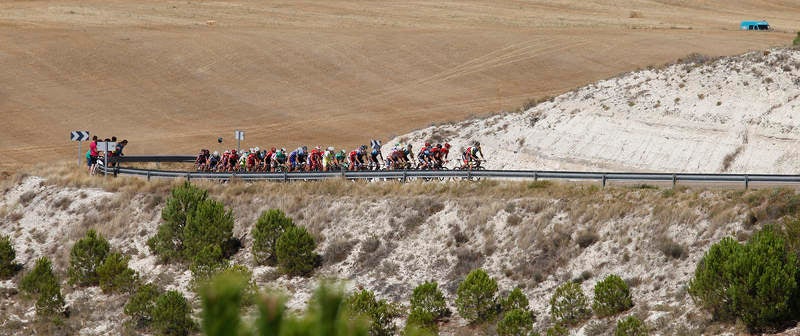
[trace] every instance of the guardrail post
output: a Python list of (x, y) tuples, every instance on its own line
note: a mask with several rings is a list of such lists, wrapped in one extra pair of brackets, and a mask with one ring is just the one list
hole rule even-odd
[(288, 173), (285, 171), (283, 171), (284, 178), (284, 182), (288, 182)]
[(151, 177), (151, 173), (148, 169), (147, 174), (147, 181), (150, 181)]
[(672, 189), (675, 189), (677, 180), (676, 174), (672, 174)]
[(467, 172), (467, 179), (470, 181), (472, 181), (472, 177), (471, 174), (472, 170), (470, 168)]
[(186, 174), (187, 182), (190, 182), (191, 180), (191, 173), (189, 172)]
[(405, 183), (406, 181), (407, 174), (407, 170), (403, 169), (402, 183)]
[(744, 176), (744, 181), (745, 189), (747, 190), (749, 187), (749, 177), (746, 173)]
[(536, 170), (535, 172), (534, 170), (533, 175), (534, 182), (537, 182), (538, 180), (538, 174)]
[(604, 188), (606, 187), (607, 177), (604, 173), (602, 176), (602, 187)]

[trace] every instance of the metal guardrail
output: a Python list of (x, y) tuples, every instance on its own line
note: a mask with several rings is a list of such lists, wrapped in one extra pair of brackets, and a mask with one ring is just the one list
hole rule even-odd
[[(665, 182), (672, 183), (673, 187), (679, 182), (719, 182), (742, 183), (746, 189), (752, 182), (765, 183), (800, 183), (800, 175), (738, 174), (661, 173), (588, 172), (566, 171), (508, 170), (413, 170), (309, 172), (252, 173), (224, 173), (171, 171), (116, 167), (106, 169), (108, 173), (116, 175), (120, 174), (146, 177), (148, 180), (152, 178), (165, 178), (208, 179), (222, 181), (233, 179), (248, 181), (264, 180), (269, 181), (308, 181), (341, 178), (352, 180), (391, 180), (406, 181), (418, 179), (459, 179), (472, 180), (484, 178), (523, 179), (537, 180), (544, 179), (591, 180), (601, 181), (604, 188), (609, 181), (648, 182)], [(173, 156), (157, 162), (185, 162), (186, 156)], [(123, 160), (119, 162), (146, 162), (137, 160)]]
[(110, 162), (127, 163), (148, 162), (187, 162), (192, 163), (196, 161), (196, 156), (182, 155), (172, 155), (168, 156), (131, 156), (109, 157), (108, 160)]

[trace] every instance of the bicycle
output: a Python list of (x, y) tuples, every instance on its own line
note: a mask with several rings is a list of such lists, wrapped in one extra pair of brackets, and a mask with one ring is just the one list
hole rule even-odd
[[(475, 171), (486, 170), (480, 163), (487, 160), (475, 159), (477, 160), (465, 163), (462, 161), (461, 165), (454, 168), (454, 170), (466, 170)], [(464, 180), (478, 181), (482, 178), (475, 176), (470, 177), (463, 177)]]

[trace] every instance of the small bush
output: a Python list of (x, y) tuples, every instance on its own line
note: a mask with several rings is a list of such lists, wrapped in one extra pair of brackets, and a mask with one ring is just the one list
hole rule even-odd
[(202, 317), (202, 328), (205, 335), (212, 336), (237, 335), (241, 324), (241, 307), (250, 279), (247, 274), (236, 272), (224, 272), (214, 277), (204, 285), (201, 291), (201, 297), (203, 308)]
[(127, 292), (133, 290), (138, 279), (138, 274), (133, 270), (128, 267), (129, 258), (117, 252), (111, 252), (105, 259), (101, 265), (96, 268), (100, 286), (104, 293), (111, 293), (120, 291)]
[(660, 241), (658, 248), (663, 254), (669, 258), (676, 259), (683, 259), (687, 257), (688, 253), (685, 246), (672, 240), (672, 239), (668, 237), (664, 237), (658, 241)]
[(638, 318), (634, 316), (629, 316), (626, 318), (618, 321), (616, 328), (614, 332), (614, 336), (644, 336), (648, 335), (648, 331), (643, 321)]
[(52, 262), (46, 257), (42, 257), (36, 260), (34, 268), (21, 279), (19, 286), (20, 290), (26, 293), (26, 294), (34, 296), (40, 294), (42, 288), (52, 283), (58, 284), (58, 280), (52, 270)]
[(595, 313), (600, 317), (605, 317), (621, 313), (633, 307), (632, 297), (628, 285), (619, 276), (611, 274), (594, 286), (594, 302), (592, 306)]
[(37, 260), (33, 270), (22, 278), (19, 287), (24, 292), (36, 298), (36, 308), (37, 316), (44, 318), (56, 318), (64, 313), (65, 303), (64, 299), (62, 295), (58, 279), (52, 271), (52, 263), (47, 257), (42, 257)]
[(443, 318), (450, 316), (453, 313), (447, 308), (444, 296), (442, 292), (438, 287), (438, 283), (434, 281), (427, 281), (415, 288), (412, 294), (410, 312), (406, 325), (406, 331), (413, 329), (426, 330), (434, 333), (438, 333), (438, 327), (437, 322)]
[(225, 209), (222, 203), (212, 200), (206, 200), (197, 205), (195, 212), (188, 214), (184, 234), (184, 259), (188, 260), (197, 255), (210, 246), (217, 246), (220, 250), (220, 254), (227, 242), (232, 240), (232, 232), (234, 222), (232, 212)]
[(171, 290), (159, 296), (156, 300), (153, 310), (153, 326), (159, 335), (171, 335), (182, 336), (189, 335), (192, 331), (197, 329), (195, 322), (191, 318), (191, 307), (181, 293), (175, 290)]
[(261, 214), (251, 232), (253, 239), (252, 248), (252, 252), (254, 260), (258, 265), (275, 265), (277, 261), (276, 250), (277, 241), (283, 232), (290, 227), (295, 226), (290, 218), (286, 217), (282, 210), (272, 209)]
[(161, 292), (158, 287), (150, 283), (148, 283), (139, 287), (129, 298), (128, 301), (124, 307), (124, 313), (131, 317), (131, 322), (132, 327), (138, 330), (145, 330), (150, 327), (150, 326), (153, 321), (153, 314), (156, 301), (161, 294)]
[(796, 46), (800, 46), (800, 32), (797, 32), (797, 35), (793, 41), (793, 45)]
[(15, 258), (16, 256), (15, 251), (8, 236), (0, 236), (0, 279), (5, 279), (9, 278), (13, 276), (22, 269), (21, 265), (15, 262)]
[(224, 268), (225, 264), (223, 261), (222, 250), (218, 245), (208, 245), (201, 250), (198, 254), (194, 256), (192, 263), (189, 267), (193, 275), (194, 281), (202, 282), (210, 278), (210, 276)]
[(456, 306), (460, 316), (473, 324), (487, 322), (491, 320), (496, 316), (498, 309), (496, 294), (498, 289), (496, 281), (492, 278), (482, 269), (476, 269), (469, 273), (465, 279), (459, 285), (457, 292)]
[(318, 257), (314, 251), (316, 247), (314, 239), (308, 231), (303, 227), (298, 227), (294, 226), (287, 229), (278, 239), (276, 245), (276, 253), (279, 267), (284, 273), (295, 276), (304, 276), (310, 274), (316, 266)]
[(99, 284), (97, 269), (106, 257), (110, 249), (110, 245), (108, 241), (94, 230), (88, 230), (85, 237), (76, 242), (70, 253), (70, 264), (68, 270), (69, 283), (81, 286), (95, 286)]
[(60, 321), (61, 317), (64, 316), (65, 310), (65, 302), (58, 283), (49, 282), (41, 285), (39, 289), (39, 294), (35, 306), (36, 313), (38, 317), (46, 319), (51, 319), (55, 321)]
[(580, 285), (573, 282), (567, 282), (557, 288), (550, 300), (551, 310), (551, 316), (554, 321), (568, 325), (576, 325), (590, 317), (591, 313), (588, 306), (587, 299)]
[(516, 308), (506, 312), (500, 321), (497, 326), (497, 333), (501, 336), (529, 336), (533, 329), (534, 318), (529, 311)]
[(565, 336), (569, 335), (569, 331), (568, 330), (564, 325), (558, 324), (554, 324), (546, 330), (546, 335), (549, 336)]
[(514, 309), (529, 310), (529, 301), (525, 295), (518, 286), (508, 294), (507, 298), (502, 301), (502, 308), (504, 312), (510, 311)]
[(410, 301), (412, 309), (416, 308), (430, 313), (437, 319), (448, 317), (453, 313), (447, 307), (443, 293), (438, 287), (438, 283), (434, 281), (427, 281), (415, 288)]
[(362, 290), (353, 293), (347, 298), (345, 302), (350, 312), (367, 317), (371, 321), (369, 334), (373, 336), (383, 336), (394, 335), (396, 328), (393, 319), (398, 316), (397, 311), (389, 304), (384, 300), (376, 300), (374, 293), (368, 290)]
[(600, 237), (596, 232), (588, 230), (583, 231), (579, 232), (576, 238), (576, 242), (581, 248), (585, 248), (593, 244), (598, 241)]
[(184, 251), (184, 231), (188, 216), (194, 213), (199, 204), (205, 202), (208, 196), (207, 191), (198, 188), (187, 182), (183, 185), (175, 188), (171, 191), (171, 197), (167, 199), (166, 204), (162, 211), (162, 218), (163, 222), (159, 227), (156, 235), (150, 238), (147, 243), (152, 253), (158, 255), (161, 262), (184, 261), (186, 257)]
[[(788, 249), (784, 237), (769, 225), (752, 236), (744, 247), (729, 237), (713, 245), (697, 266), (694, 277), (690, 282), (688, 291), (696, 304), (711, 311), (716, 319), (732, 321), (739, 318), (753, 332), (776, 329), (795, 319), (798, 308), (795, 303), (800, 295), (798, 288), (798, 262), (796, 254)], [(797, 239), (795, 236), (787, 239)]]
[(407, 319), (406, 325), (403, 331), (403, 335), (426, 332), (434, 335), (438, 335), (438, 325), (434, 316), (431, 312), (416, 308), (412, 308)]

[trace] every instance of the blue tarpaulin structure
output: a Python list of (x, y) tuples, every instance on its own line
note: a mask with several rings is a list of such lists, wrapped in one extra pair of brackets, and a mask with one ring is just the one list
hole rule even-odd
[(740, 27), (741, 30), (769, 30), (771, 29), (767, 21), (761, 20), (759, 21), (742, 21)]

